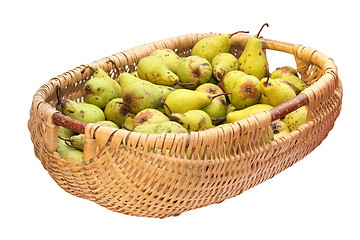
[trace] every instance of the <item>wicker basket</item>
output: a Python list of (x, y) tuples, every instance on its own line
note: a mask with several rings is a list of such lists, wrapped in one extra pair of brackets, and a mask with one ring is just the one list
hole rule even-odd
[[(334, 61), (317, 50), (307, 47), (262, 38), (264, 48), (288, 53), (293, 55), (302, 78), (310, 87), (305, 90), (292, 100), (270, 110), (234, 123), (223, 125), (204, 131), (187, 134), (148, 134), (119, 130), (90, 123), (86, 124), (66, 117), (54, 109), (56, 102), (56, 88), (60, 87), (65, 98), (82, 101), (81, 89), (92, 73), (91, 69), (82, 70), (88, 65), (103, 68), (114, 78), (122, 71), (134, 71), (139, 60), (156, 49), (163, 48), (173, 49), (181, 56), (189, 56), (194, 44), (200, 39), (219, 34), (210, 33), (206, 34), (190, 34), (142, 45), (76, 68), (53, 78), (39, 89), (33, 97), (28, 126), (34, 146), (36, 156), (58, 185), (70, 194), (92, 201), (111, 210), (129, 215), (162, 218), (179, 215), (183, 212), (216, 203), (235, 196), (274, 176), (306, 156), (326, 138), (341, 110), (342, 94), (342, 87)], [(263, 128), (268, 126), (270, 122), (282, 116), (306, 104), (310, 113), (308, 122), (284, 137), (270, 142), (263, 141)], [(62, 160), (56, 151), (59, 125), (85, 133), (84, 164)], [(232, 37), (234, 43), (230, 50), (234, 55), (239, 56), (247, 41), (249, 35), (239, 34)]]

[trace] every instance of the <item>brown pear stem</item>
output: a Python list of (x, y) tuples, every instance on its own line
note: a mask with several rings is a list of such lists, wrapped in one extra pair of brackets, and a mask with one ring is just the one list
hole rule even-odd
[(224, 117), (212, 118), (211, 119), (212, 121), (223, 120), (227, 119), (226, 118), (226, 116), (222, 116)]
[(161, 100), (161, 103), (167, 108), (171, 115), (172, 114), (173, 114), (172, 110), (171, 109), (167, 103), (165, 101)]
[(230, 38), (234, 35), (240, 33), (249, 33), (249, 31), (239, 31), (229, 34)]
[(218, 94), (214, 95), (211, 96), (210, 94), (210, 98), (214, 99), (214, 98), (224, 95), (232, 94), (232, 92), (226, 92)]
[(195, 83), (194, 82), (184, 83), (177, 81), (177, 85), (178, 84), (182, 86), (194, 85)]
[(265, 26), (269, 27), (269, 25), (270, 24), (266, 23), (264, 24), (263, 24), (256, 36), (258, 39), (259, 37), (259, 36), (262, 30)]

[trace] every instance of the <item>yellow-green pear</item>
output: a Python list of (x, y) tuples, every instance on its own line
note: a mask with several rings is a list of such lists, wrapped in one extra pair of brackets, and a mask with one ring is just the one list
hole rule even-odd
[(115, 97), (120, 97), (122, 96), (121, 91), (121, 87), (118, 82), (110, 77), (103, 69), (99, 67), (100, 68), (91, 68), (95, 71), (94, 72), (92, 76), (94, 78), (102, 78), (106, 80), (113, 85), (115, 93)]
[(150, 82), (158, 85), (162, 85), (173, 86), (179, 81), (179, 77), (173, 72), (170, 69), (166, 63), (162, 58), (158, 56), (152, 55), (153, 56), (148, 56), (140, 59), (137, 66), (137, 73), (140, 79), (146, 80)]
[(226, 119), (228, 123), (229, 123), (241, 120), (251, 115), (254, 115), (261, 112), (266, 111), (267, 111), (273, 108), (272, 106), (265, 104), (256, 104), (254, 105), (253, 105), (241, 110), (236, 110), (231, 112), (227, 114), (227, 118)]
[(229, 99), (232, 105), (236, 107), (236, 108), (240, 110), (255, 104), (259, 103), (261, 98), (260, 83), (260, 81), (254, 76), (250, 75), (246, 75), (234, 80), (230, 82), (232, 83), (225, 89), (231, 92)]
[(165, 121), (163, 122), (146, 124), (135, 127), (133, 131), (137, 132), (146, 133), (162, 134), (163, 133), (171, 134), (188, 133), (188, 131), (182, 126), (178, 123), (173, 121)]
[(229, 72), (234, 70), (238, 70), (238, 60), (233, 54), (229, 53), (220, 53), (214, 57), (211, 63), (213, 70), (213, 76), (219, 81), (221, 80), (223, 76)]
[(152, 56), (157, 56), (161, 58), (166, 63), (168, 67), (172, 72), (176, 73), (176, 70), (181, 61), (179, 56), (171, 49), (158, 49), (149, 54)]
[(136, 114), (133, 120), (133, 124), (134, 128), (135, 128), (140, 125), (155, 123), (157, 123), (165, 121), (169, 121), (169, 119), (166, 115), (159, 111), (155, 109), (145, 109)]
[(225, 92), (230, 92), (230, 88), (232, 88), (232, 81), (236, 80), (242, 77), (248, 75), (242, 71), (238, 70), (234, 70), (225, 74), (220, 80), (218, 84), (219, 87)]
[(297, 94), (304, 90), (304, 89), (308, 87), (308, 85), (299, 78), (296, 71), (294, 75), (294, 68), (288, 66), (284, 66), (276, 69), (270, 74), (270, 78), (279, 78), (289, 82), (290, 83), (295, 87), (296, 91)]
[(295, 88), (293, 85), (286, 81), (281, 79), (263, 78), (260, 82), (261, 99), (261, 103), (266, 104), (268, 104), (275, 107), (293, 98), (297, 95), (296, 92)]
[(249, 33), (246, 31), (240, 31), (230, 34), (221, 34), (221, 35), (204, 38), (200, 40), (193, 46), (191, 54), (193, 56), (198, 56), (202, 57), (206, 59), (210, 62), (212, 61), (214, 57), (220, 53), (225, 53), (229, 52), (232, 42), (231, 37), (236, 34), (239, 33)]
[(246, 45), (239, 59), (239, 69), (247, 74), (253, 75), (259, 79), (261, 79), (268, 76), (268, 63), (266, 55), (263, 49), (262, 43), (259, 37), (260, 33), (264, 26), (268, 26), (268, 24), (264, 24), (261, 28), (257, 35), (250, 36)]
[(122, 98), (116, 98), (112, 100), (105, 106), (104, 112), (106, 120), (114, 122), (117, 126), (121, 127), (124, 122), (126, 117), (130, 110), (126, 103), (124, 102)]
[(270, 125), (274, 134), (274, 138), (275, 140), (280, 138), (290, 133), (290, 131), (286, 124), (283, 121), (279, 120), (274, 120)]
[(284, 117), (283, 122), (286, 124), (290, 131), (293, 131), (299, 127), (307, 122), (308, 112), (306, 106), (303, 106), (288, 114)]
[(115, 90), (112, 84), (108, 81), (102, 78), (92, 78), (86, 82), (82, 90), (84, 101), (87, 103), (95, 105), (102, 109), (104, 108), (109, 101), (115, 98), (116, 94), (115, 95)]
[(78, 103), (69, 99), (60, 99), (56, 107), (60, 112), (65, 115), (77, 120), (82, 121), (88, 123), (94, 123), (105, 120), (105, 116), (103, 111), (98, 106), (91, 104), (90, 104), (83, 102)]
[(172, 113), (169, 120), (177, 122), (190, 132), (193, 131), (202, 131), (213, 127), (211, 118), (210, 117), (207, 113), (201, 110), (191, 110), (184, 113)]

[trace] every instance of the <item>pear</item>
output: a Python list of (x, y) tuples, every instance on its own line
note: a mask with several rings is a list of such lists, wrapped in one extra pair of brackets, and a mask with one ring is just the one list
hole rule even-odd
[(122, 98), (116, 98), (112, 100), (105, 106), (104, 112), (106, 120), (114, 122), (116, 125), (120, 127), (124, 122), (126, 117), (129, 112), (129, 109), (127, 105), (123, 100)]
[(257, 35), (250, 36), (246, 45), (239, 59), (239, 70), (256, 77), (259, 79), (261, 79), (268, 75), (268, 63), (267, 58), (263, 49), (261, 40), (259, 38), (260, 33), (264, 26), (268, 26), (267, 23), (262, 26)]
[(230, 82), (232, 83), (226, 89), (230, 92), (229, 99), (232, 105), (236, 107), (236, 108), (240, 110), (255, 104), (259, 103), (260, 99), (261, 99), (260, 82), (255, 76), (250, 75), (246, 75), (234, 80)]
[(139, 77), (137, 71), (134, 71), (130, 73), (132, 75), (136, 77)]
[(119, 129), (119, 126), (112, 121), (106, 120), (104, 121), (97, 122), (97, 124), (99, 124), (103, 126), (111, 127)]
[(163, 134), (161, 133), (175, 134), (184, 133), (188, 133), (188, 132), (183, 126), (176, 122), (172, 121), (165, 121), (163, 122), (155, 123), (140, 125), (134, 128), (134, 132), (148, 133)]
[(293, 85), (286, 81), (281, 79), (263, 78), (260, 82), (260, 90), (262, 94), (261, 99), (261, 103), (268, 104), (275, 107), (293, 98), (297, 95), (295, 89)]
[(184, 88), (193, 89), (194, 89), (198, 86), (209, 81), (212, 75), (212, 67), (210, 62), (204, 58), (197, 56), (189, 56), (181, 61), (177, 69), (177, 74), (179, 78), (180, 84), (182, 84)]
[(135, 128), (140, 125), (155, 123), (157, 123), (165, 121), (169, 121), (169, 119), (166, 115), (159, 111), (155, 109), (145, 109), (136, 114), (133, 120), (133, 124), (134, 128)]
[(123, 101), (125, 102), (131, 112), (137, 113), (144, 109), (149, 108), (156, 108), (160, 106), (163, 99), (165, 100), (164, 91), (154, 84), (150, 82), (136, 77), (128, 73), (123, 73), (119, 75), (120, 84), (122, 87)]
[(278, 68), (270, 74), (270, 78), (279, 78), (284, 80), (288, 82), (294, 86), (297, 94), (304, 90), (304, 89), (308, 87), (308, 85), (299, 78), (295, 69), (291, 67), (287, 66), (283, 67)]
[(242, 71), (238, 70), (234, 70), (225, 74), (220, 80), (218, 84), (219, 87), (225, 92), (229, 92), (230, 86), (232, 85), (232, 81), (240, 78), (243, 76), (248, 75)]
[(170, 113), (169, 108), (170, 108), (172, 112), (177, 113), (184, 113), (190, 110), (200, 109), (208, 105), (212, 100), (212, 99), (221, 95), (224, 95), (225, 93), (213, 95), (203, 92), (186, 89), (176, 89), (176, 90), (170, 93), (167, 97), (164, 103), (169, 107), (165, 108), (165, 112), (169, 117)]
[(67, 144), (67, 141), (63, 139), (62, 140), (60, 136), (57, 140), (57, 147), (56, 152), (60, 153), (61, 152), (71, 150), (73, 150), (76, 149)]
[[(211, 118), (213, 124), (217, 124), (224, 120), (227, 110), (227, 106), (226, 97), (223, 95), (211, 99), (213, 100), (206, 106), (200, 109), (206, 112)], [(204, 83), (196, 88), (195, 91), (198, 91), (207, 93), (211, 95), (223, 93), (222, 89), (216, 85), (211, 83)]]
[(69, 150), (60, 151), (59, 154), (61, 158), (65, 160), (72, 159), (75, 161), (73, 162), (82, 163), (83, 163), (83, 152), (79, 150), (75, 149), (67, 149)]
[(286, 124), (290, 131), (293, 131), (303, 124), (307, 123), (308, 111), (306, 107), (307, 106), (303, 106), (288, 114), (284, 117), (283, 122)]
[(85, 135), (83, 134), (79, 134), (77, 135), (71, 136), (69, 140), (68, 139), (69, 145), (70, 143), (72, 147), (78, 150), (79, 150), (83, 151), (84, 149), (84, 139)]
[(213, 68), (213, 75), (219, 82), (223, 76), (229, 72), (234, 70), (238, 70), (238, 60), (233, 54), (229, 53), (220, 53), (214, 57), (211, 63), (211, 64)]
[(91, 68), (95, 71), (92, 76), (94, 78), (102, 78), (106, 80), (113, 85), (115, 93), (115, 98), (118, 97), (122, 97), (121, 88), (118, 82), (110, 77), (102, 68)]
[(212, 123), (212, 121), (209, 115), (205, 112), (201, 110), (190, 110), (184, 113), (172, 113), (169, 120), (177, 122), (190, 132), (193, 131), (200, 131), (214, 127)]
[(154, 56), (148, 56), (141, 59), (138, 63), (137, 68), (137, 72), (140, 79), (146, 80), (150, 82), (155, 84), (160, 85), (174, 86), (179, 80), (178, 76), (173, 72), (170, 69), (166, 63), (161, 57), (153, 55)]
[(283, 121), (279, 120), (274, 120), (270, 125), (272, 129), (274, 136), (274, 138), (275, 140), (280, 138), (290, 133), (290, 131), (286, 124)]
[(123, 128), (121, 129), (125, 129), (130, 131), (134, 130), (134, 125), (133, 120), (135, 116), (136, 115), (132, 113), (128, 113), (125, 118), (125, 120), (121, 127)]
[(261, 112), (266, 111), (267, 111), (273, 108), (272, 106), (265, 104), (257, 104), (253, 105), (241, 110), (236, 110), (229, 113), (227, 115), (226, 119), (228, 123), (229, 123), (241, 120), (251, 115), (254, 115)]
[(115, 91), (113, 85), (106, 80), (102, 78), (92, 78), (86, 82), (83, 88), (83, 92), (84, 100), (87, 103), (95, 105), (102, 109), (105, 107), (108, 102), (114, 98), (115, 98)]
[(161, 85), (157, 85), (160, 89), (162, 93), (162, 100), (165, 100), (168, 95), (172, 92), (175, 91), (175, 88), (169, 86)]
[(58, 102), (57, 107), (56, 107), (61, 113), (74, 119), (88, 123), (93, 123), (105, 120), (105, 116), (103, 111), (98, 106), (91, 104), (90, 104), (83, 102), (78, 103), (69, 99), (60, 99)]
[(152, 56), (157, 56), (161, 58), (166, 64), (170, 70), (171, 71), (175, 73), (176, 73), (176, 68), (177, 70), (179, 63), (180, 65), (180, 58), (173, 50), (169, 49), (158, 49), (149, 54)]
[(231, 37), (236, 34), (239, 33), (249, 33), (246, 31), (240, 31), (230, 34), (221, 34), (221, 35), (204, 38), (200, 40), (193, 46), (191, 54), (193, 56), (199, 56), (204, 58), (211, 62), (215, 56), (221, 53), (225, 53), (229, 52), (232, 42)]
[(71, 130), (61, 126), (59, 126), (59, 130), (58, 135), (62, 138), (68, 139), (69, 138), (73, 135), (76, 134)]

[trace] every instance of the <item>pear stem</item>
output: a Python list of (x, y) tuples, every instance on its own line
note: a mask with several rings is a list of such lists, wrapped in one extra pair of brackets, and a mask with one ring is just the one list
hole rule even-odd
[(256, 38), (259, 38), (259, 36), (262, 30), (265, 26), (269, 27), (269, 25), (270, 24), (266, 23), (264, 24), (263, 24), (256, 36)]
[(182, 86), (194, 85), (195, 83), (194, 82), (184, 83), (177, 81), (176, 83)]
[(239, 31), (229, 34), (230, 38), (231, 37), (236, 34), (241, 33), (249, 33), (249, 31)]
[(227, 119), (226, 118), (226, 116), (222, 116), (224, 117), (212, 118), (211, 119), (212, 121), (223, 120)]
[(60, 136), (57, 137), (64, 141), (67, 146), (76, 149), (69, 143), (74, 142), (70, 139), (66, 139)]
[(122, 128), (123, 128), (129, 131), (134, 131), (130, 129), (123, 124), (122, 123)]
[(210, 98), (214, 99), (214, 98), (224, 95), (232, 94), (232, 92), (226, 92), (218, 94), (214, 95), (211, 96), (210, 94)]
[(161, 103), (167, 108), (170, 113), (170, 114), (174, 114), (173, 113), (169, 106), (165, 101), (161, 100)]

